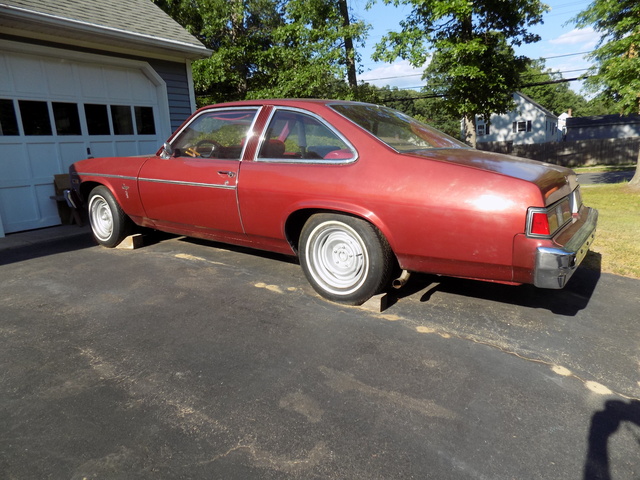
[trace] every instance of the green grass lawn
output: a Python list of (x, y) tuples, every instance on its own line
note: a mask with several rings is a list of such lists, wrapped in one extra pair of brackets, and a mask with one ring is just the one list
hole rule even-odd
[(612, 185), (581, 185), (581, 191), (584, 203), (589, 206), (596, 208), (599, 212), (598, 225), (595, 242), (591, 248), (591, 252), (584, 261), (586, 266), (594, 268), (600, 267), (603, 272), (631, 277), (640, 278), (640, 189), (631, 189), (626, 182)]

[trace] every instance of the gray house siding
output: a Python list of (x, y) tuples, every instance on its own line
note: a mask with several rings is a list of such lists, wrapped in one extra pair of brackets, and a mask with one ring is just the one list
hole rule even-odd
[(578, 117), (571, 117), (567, 118), (567, 140), (574, 141), (592, 139), (627, 138), (636, 137), (640, 136), (640, 115), (620, 116), (622, 115), (606, 115), (604, 116)]
[(170, 113), (171, 130), (174, 131), (193, 113), (189, 91), (189, 78), (187, 74), (187, 65), (173, 62), (152, 60), (148, 62), (152, 67), (165, 82), (167, 86), (167, 90)]

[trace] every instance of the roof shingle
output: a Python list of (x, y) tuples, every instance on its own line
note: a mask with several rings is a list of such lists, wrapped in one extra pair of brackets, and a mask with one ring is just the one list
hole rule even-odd
[(9, 9), (42, 16), (57, 20), (65, 20), (107, 30), (113, 30), (123, 33), (156, 39), (198, 48), (205, 48), (200, 42), (150, 0), (0, 0), (0, 7), (4, 7)]

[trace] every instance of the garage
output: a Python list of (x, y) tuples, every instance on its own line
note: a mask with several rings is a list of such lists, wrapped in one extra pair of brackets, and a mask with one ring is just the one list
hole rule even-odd
[(98, 56), (84, 55), (82, 61), (69, 59), (65, 52), (54, 52), (46, 56), (7, 51), (4, 47), (0, 57), (0, 143), (3, 153), (0, 159), (0, 212), (5, 233), (38, 228), (59, 224), (60, 220), (54, 196), (53, 176), (67, 171), (70, 164), (88, 156), (113, 156), (147, 154), (155, 152), (166, 136), (169, 123), (168, 114), (160, 106), (166, 104), (166, 85), (151, 69), (131, 61), (113, 61)]
[(61, 224), (53, 175), (66, 174), (72, 162), (89, 157), (142, 155), (155, 153), (166, 138), (196, 108), (191, 75), (191, 61), (211, 55), (210, 51), (149, 0), (106, 0), (102, 2), (65, 1), (63, 8), (56, 0), (11, 0), (0, 4), (0, 237), (11, 233)]

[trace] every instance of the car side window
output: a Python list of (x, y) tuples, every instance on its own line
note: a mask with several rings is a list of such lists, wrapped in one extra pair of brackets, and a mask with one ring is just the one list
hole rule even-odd
[(294, 161), (335, 160), (351, 160), (356, 158), (355, 150), (335, 132), (324, 123), (315, 117), (300, 112), (281, 109), (275, 112), (271, 119), (258, 154), (258, 159), (269, 160)]
[(240, 160), (245, 143), (257, 111), (257, 109), (240, 108), (240, 109), (213, 110), (204, 112), (198, 116), (189, 124), (185, 128), (172, 143), (173, 152), (175, 157), (210, 158)]

